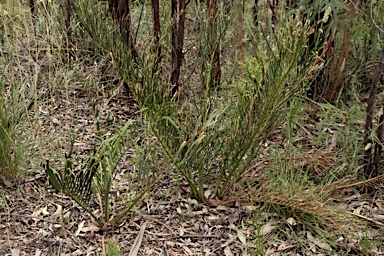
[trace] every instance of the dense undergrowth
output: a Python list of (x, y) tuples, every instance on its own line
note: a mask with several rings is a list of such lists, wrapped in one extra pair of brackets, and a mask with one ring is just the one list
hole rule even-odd
[[(210, 207), (217, 207), (238, 201), (250, 206), (247, 225), (251, 226), (254, 233), (248, 244), (248, 253), (255, 255), (265, 254), (280, 240), (292, 239), (297, 242), (290, 250), (300, 253), (314, 252), (313, 245), (322, 252), (374, 254), (381, 247), (374, 235), (377, 231), (351, 214), (343, 199), (344, 195), (364, 193), (364, 187), (348, 187), (361, 178), (361, 160), (364, 104), (361, 100), (366, 85), (359, 75), (379, 50), (382, 35), (377, 36), (370, 52), (362, 53), (369, 28), (364, 24), (356, 25), (352, 47), (352, 59), (345, 65), (360, 72), (346, 75), (346, 81), (335, 104), (319, 103), (307, 98), (306, 94), (316, 75), (325, 64), (319, 56), (320, 46), (312, 52), (307, 52), (307, 36), (313, 32), (308, 24), (296, 17), (281, 15), (279, 26), (269, 31), (266, 23), (256, 28), (248, 21), (251, 14), (244, 10), (244, 59), (240, 59), (237, 46), (237, 16), (240, 9), (219, 5), (215, 46), (220, 49), (222, 74), (220, 86), (214, 83), (212, 67), (214, 60), (211, 50), (209, 14), (205, 5), (191, 2), (187, 10), (185, 64), (181, 70), (182, 88), (176, 96), (172, 94), (170, 32), (173, 26), (166, 5), (162, 11), (162, 36), (159, 42), (153, 40), (151, 25), (151, 7), (149, 3), (132, 5), (132, 22), (138, 56), (133, 56), (130, 44), (125, 41), (118, 26), (109, 14), (108, 5), (100, 1), (78, 1), (74, 3), (69, 33), (62, 24), (64, 9), (58, 4), (41, 2), (35, 17), (31, 17), (28, 7), (16, 1), (1, 3), (2, 39), (0, 95), (0, 171), (4, 186), (11, 187), (23, 181), (22, 173), (42, 172), (43, 166), (53, 188), (71, 198), (89, 213), (103, 231), (108, 232), (136, 208), (163, 178), (172, 174), (186, 180), (193, 198)], [(91, 140), (80, 146), (87, 150), (78, 150), (76, 119), (76, 91), (86, 91), (88, 112), (93, 118)], [(123, 84), (128, 89), (135, 101), (130, 103), (137, 110), (130, 120), (120, 120), (109, 111), (103, 102), (113, 100), (115, 89)], [(122, 167), (132, 169), (125, 179), (129, 180), (130, 196), (124, 199), (124, 210), (112, 216), (115, 202), (112, 197), (116, 176)], [(66, 123), (65, 131), (54, 130), (56, 120), (50, 117), (49, 106), (58, 97), (63, 97), (69, 109), (73, 108), (74, 113), (65, 113), (60, 121)], [(106, 255), (118, 254), (117, 244), (112, 243), (105, 251)], [(163, 52), (162, 65), (156, 63), (156, 50), (160, 44)], [(275, 237), (266, 237), (273, 230)], [(335, 51), (341, 47), (336, 41)], [(356, 17), (353, 24), (363, 18)], [(98, 200), (98, 206), (91, 200)]]

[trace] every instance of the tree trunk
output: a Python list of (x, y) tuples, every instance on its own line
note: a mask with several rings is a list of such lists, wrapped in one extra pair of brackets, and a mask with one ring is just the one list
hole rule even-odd
[(153, 23), (154, 37), (157, 54), (156, 62), (155, 60), (156, 65), (161, 66), (161, 58), (162, 60), (161, 53), (160, 39), (161, 37), (160, 25), (159, 6), (159, 0), (152, 0), (152, 9)]
[(253, 23), (256, 28), (258, 27), (258, 1), (260, 0), (254, 0), (254, 4), (252, 8), (253, 10)]
[(180, 85), (179, 80), (180, 74), (180, 70), (182, 65), (183, 53), (184, 34), (185, 14), (185, 10), (186, 4), (185, 0), (172, 0), (171, 6), (172, 28), (172, 66), (171, 83), (173, 87), (171, 92), (173, 97), (179, 89)]
[(217, 17), (217, 0), (206, 0), (206, 4), (208, 8), (209, 17), (210, 31), (209, 30), (210, 36), (211, 34), (210, 39), (211, 47), (208, 61), (212, 64), (211, 73), (210, 84), (213, 88), (217, 88), (220, 84), (221, 80), (221, 74), (220, 53), (220, 49), (218, 40), (217, 29), (216, 19)]
[(240, 61), (243, 62), (244, 62), (245, 58), (244, 57), (243, 40), (243, 17), (244, 5), (243, 1), (239, 1), (238, 10), (238, 40), (240, 56)]
[[(374, 142), (371, 135), (372, 131), (373, 111), (375, 103), (376, 93), (377, 95), (377, 89), (383, 69), (384, 57), (384, 47), (383, 47), (380, 55), (380, 59), (377, 65), (369, 96), (367, 103), (367, 112), (365, 124), (364, 143), (364, 157), (363, 161), (365, 174), (369, 177), (374, 177), (378, 175), (379, 171), (372, 163), (372, 150)], [(381, 155), (381, 149), (377, 148), (377, 153), (374, 154), (378, 156), (373, 159), (377, 161), (380, 157), (379, 152)], [(382, 128), (378, 129), (379, 135), (379, 139), (382, 139)], [(378, 169), (378, 162), (377, 167)], [(382, 124), (379, 125), (382, 126)]]
[(111, 13), (113, 18), (118, 20), (117, 21), (119, 22), (120, 30), (124, 38), (125, 43), (130, 47), (132, 56), (135, 62), (137, 61), (138, 55), (138, 54), (134, 46), (134, 45), (131, 34), (131, 30), (130, 9), (130, 1), (124, 0), (109, 0), (109, 9)]
[[(345, 68), (349, 54), (351, 39), (352, 29), (352, 25), (350, 22), (350, 28), (345, 30), (344, 32), (344, 36), (343, 43), (339, 59), (337, 65), (336, 73), (332, 75), (332, 81), (330, 81), (330, 85), (327, 89), (326, 97), (326, 101), (333, 103), (336, 99), (341, 89), (344, 78), (345, 72), (346, 72), (346, 68)], [(349, 3), (349, 7), (350, 9), (348, 15), (351, 21), (352, 19), (352, 15), (353, 5)]]

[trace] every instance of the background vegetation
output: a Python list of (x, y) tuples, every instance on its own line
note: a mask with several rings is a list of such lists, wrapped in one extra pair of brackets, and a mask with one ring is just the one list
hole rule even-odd
[[(209, 212), (225, 209), (226, 225), (235, 232), (242, 248), (225, 244), (214, 252), (203, 247), (195, 249), (195, 254), (220, 254), (269, 255), (276, 253), (374, 254), (383, 251), (382, 238), (376, 235), (382, 233), (382, 169), (380, 165), (383, 140), (382, 72), (384, 59), (382, 1), (365, 2), (304, 0), (300, 1), (196, 1), (174, 0), (167, 2), (98, 0), (25, 2), (9, 0), (1, 2), (0, 109), (0, 177), (2, 181), (0, 220), (9, 226), (16, 218), (41, 219), (33, 207), (21, 213), (18, 198), (32, 186), (40, 199), (55, 205), (73, 201), (86, 213), (87, 230), (80, 224), (75, 233), (89, 232), (91, 227), (103, 237), (99, 252), (109, 255), (129, 254), (114, 232), (142, 214), (142, 207), (166, 201), (175, 196), (179, 206), (164, 213), (172, 220), (174, 211), (185, 223), (190, 209), (183, 202), (193, 203)], [(70, 231), (76, 218), (72, 210), (59, 211), (58, 206), (53, 216), (59, 220), (60, 236)], [(150, 247), (143, 239), (146, 224), (142, 223), (130, 255), (147, 254)], [(27, 245), (14, 242), (10, 228), (4, 228), (5, 244), (0, 250), (5, 253)], [(44, 253), (72, 253), (70, 243), (58, 246)], [(190, 252), (181, 245), (176, 251), (185, 255)], [(175, 221), (162, 225), (178, 227)], [(44, 217), (49, 211), (39, 211)]]

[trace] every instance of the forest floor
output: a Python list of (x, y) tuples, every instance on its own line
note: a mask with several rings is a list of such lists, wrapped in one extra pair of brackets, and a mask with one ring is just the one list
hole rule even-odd
[[(374, 250), (369, 253), (361, 249), (361, 242), (348, 240), (342, 233), (335, 241), (324, 240), (316, 230), (300, 223), (301, 218), (296, 211), (278, 215), (266, 204), (249, 203), (245, 200), (236, 200), (227, 204), (211, 208), (198, 202), (189, 191), (187, 183), (180, 179), (180, 175), (170, 175), (159, 183), (125, 219), (118, 227), (103, 233), (92, 220), (75, 202), (64, 196), (58, 194), (52, 189), (42, 167), (27, 175), (24, 182), (3, 187), (0, 191), (0, 255), (128, 255), (136, 241), (137, 255), (341, 255), (360, 255), (365, 254), (384, 255), (382, 231), (384, 214), (383, 186), (369, 193), (362, 194), (352, 190), (343, 191), (333, 197), (337, 205), (363, 220), (365, 224), (361, 225), (361, 234), (354, 234), (361, 237), (367, 232), (367, 241)], [(115, 117), (114, 121), (121, 125), (128, 120), (137, 118), (137, 107), (123, 86), (116, 86), (110, 97), (105, 98), (92, 89), (87, 90), (80, 84), (71, 86), (65, 90), (57, 88), (50, 98), (38, 105), (41, 119), (35, 133), (45, 147), (37, 149), (37, 153), (52, 160), (54, 166), (60, 166), (58, 159), (67, 151), (70, 132), (76, 131), (75, 152), (80, 155), (89, 153), (97, 142), (95, 139), (94, 116), (91, 110), (90, 96), (97, 98), (101, 109), (109, 110), (100, 116), (105, 122), (108, 115)], [(112, 193), (113, 203), (112, 212), (117, 213), (124, 209), (124, 204), (120, 201), (129, 197), (129, 184), (124, 178), (132, 167), (124, 166), (116, 175)], [(269, 171), (268, 163), (265, 159), (257, 163), (250, 176)], [(331, 166), (334, 156), (327, 157), (323, 155), (319, 162)], [(282, 144), (282, 138), (275, 134), (269, 143)], [(92, 203), (96, 210), (99, 204), (96, 198), (92, 198)], [(307, 136), (318, 133), (314, 125)], [(335, 232), (330, 228), (327, 232)]]
[[(72, 136), (75, 140), (73, 154), (77, 162), (86, 159), (100, 142), (97, 135), (94, 105), (98, 108), (100, 125), (106, 137), (116, 133), (129, 120), (142, 118), (134, 101), (121, 82), (108, 54), (101, 51), (76, 21), (74, 37), (79, 45), (68, 51), (67, 40), (60, 25), (64, 19), (60, 6), (44, 9), (40, 7), (36, 20), (32, 19), (28, 7), (24, 6), (14, 16), (1, 13), (0, 20), (5, 21), (0, 30), (2, 46), (0, 56), (1, 83), (9, 91), (13, 85), (24, 89), (19, 98), (31, 100), (22, 134), (32, 134), (33, 141), (26, 145), (25, 178), (11, 182), (0, 175), (0, 255), (110, 255), (277, 255), (384, 255), (384, 205), (382, 176), (373, 181), (341, 188), (344, 184), (358, 182), (361, 169), (356, 163), (362, 151), (361, 133), (364, 124), (365, 104), (361, 102), (353, 103), (345, 110), (333, 105), (324, 105), (305, 99), (296, 114), (298, 119), (292, 120), (289, 128), (285, 119), (260, 149), (251, 166), (244, 174), (243, 179), (254, 181), (253, 185), (262, 187), (263, 176), (282, 186), (259, 196), (260, 190), (252, 190), (252, 186), (234, 187), (218, 207), (210, 207), (197, 201), (180, 173), (171, 173), (155, 185), (117, 226), (107, 231), (101, 230), (87, 213), (77, 203), (53, 189), (43, 168), (48, 159), (53, 169), (60, 170)], [(114, 177), (111, 194), (111, 218), (115, 218), (126, 206), (134, 192), (129, 178), (136, 170), (132, 164), (122, 161)], [(97, 216), (102, 216), (99, 197), (92, 195), (89, 205)], [(322, 200), (316, 197), (328, 189), (327, 184), (340, 187), (326, 197), (326, 203), (316, 205)], [(305, 173), (310, 179), (311, 185), (300, 187)], [(194, 70), (195, 61), (186, 62), (186, 69)], [(234, 61), (233, 53), (227, 56), (227, 60)], [(234, 72), (229, 67), (222, 75)], [(228, 41), (229, 49), (237, 44)], [(129, 149), (127, 154), (134, 154), (134, 149)], [(282, 202), (276, 191), (281, 191)], [(268, 193), (272, 191), (274, 195), (268, 198)], [(288, 143), (288, 132), (292, 137)]]

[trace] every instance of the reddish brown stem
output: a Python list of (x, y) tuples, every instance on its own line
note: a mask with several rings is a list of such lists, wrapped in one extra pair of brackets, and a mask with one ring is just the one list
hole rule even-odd
[(109, 0), (109, 8), (113, 18), (118, 20), (117, 21), (119, 22), (120, 30), (124, 38), (125, 43), (130, 46), (131, 50), (131, 53), (134, 60), (137, 61), (138, 55), (137, 51), (135, 49), (131, 34), (131, 30), (130, 9), (130, 1), (122, 0)]
[[(349, 54), (351, 39), (352, 31), (351, 26), (350, 28), (345, 30), (344, 35), (343, 43), (340, 55), (337, 66), (336, 74), (333, 75), (333, 79), (331, 82), (326, 94), (326, 101), (333, 103), (336, 99), (341, 89), (345, 74), (347, 61)], [(352, 14), (353, 6), (351, 3), (349, 6), (350, 10), (348, 14), (348, 16), (352, 21)], [(352, 26), (352, 24), (349, 25)]]
[(211, 32), (210, 30), (211, 35), (210, 39), (211, 47), (209, 56), (210, 58), (209, 62), (213, 64), (211, 75), (212, 79), (211, 77), (212, 82), (210, 83), (213, 87), (217, 87), (220, 85), (221, 77), (221, 73), (220, 54), (218, 44), (217, 26), (216, 22), (217, 14), (217, 0), (206, 0), (206, 3), (208, 8), (210, 25), (211, 25)]
[(185, 10), (186, 4), (185, 0), (172, 0), (171, 8), (172, 24), (172, 68), (171, 81), (172, 87), (172, 97), (179, 89), (180, 83), (179, 85), (180, 72), (182, 64), (183, 54), (184, 33), (185, 15)]
[(159, 65), (161, 64), (161, 58), (162, 60), (161, 53), (160, 39), (161, 37), (160, 23), (159, 8), (159, 0), (152, 0), (152, 9), (153, 23), (153, 27), (155, 43), (156, 48), (157, 52), (156, 64)]
[(244, 62), (244, 57), (243, 40), (243, 4), (242, 0), (239, 4), (238, 17), (238, 40), (240, 56), (240, 61)]
[[(364, 145), (365, 150), (364, 155), (364, 162), (363, 160), (365, 173), (369, 177), (373, 177), (377, 176), (379, 172), (378, 167), (378, 162), (376, 167), (374, 163), (373, 166), (371, 161), (372, 159), (372, 155), (373, 141), (371, 136), (372, 130), (373, 111), (375, 103), (375, 98), (376, 98), (378, 83), (379, 85), (381, 75), (383, 71), (384, 55), (384, 47), (383, 47), (380, 55), (380, 59), (378, 64), (377, 64), (369, 96), (367, 103), (367, 112), (365, 124)], [(377, 154), (375, 161), (379, 161), (380, 156), (379, 153), (381, 154), (381, 148), (377, 148), (375, 154)], [(382, 128), (379, 127), (378, 131), (379, 135), (379, 140), (382, 139)], [(368, 149), (366, 148), (369, 144), (372, 145)], [(382, 126), (382, 123), (379, 124)]]

